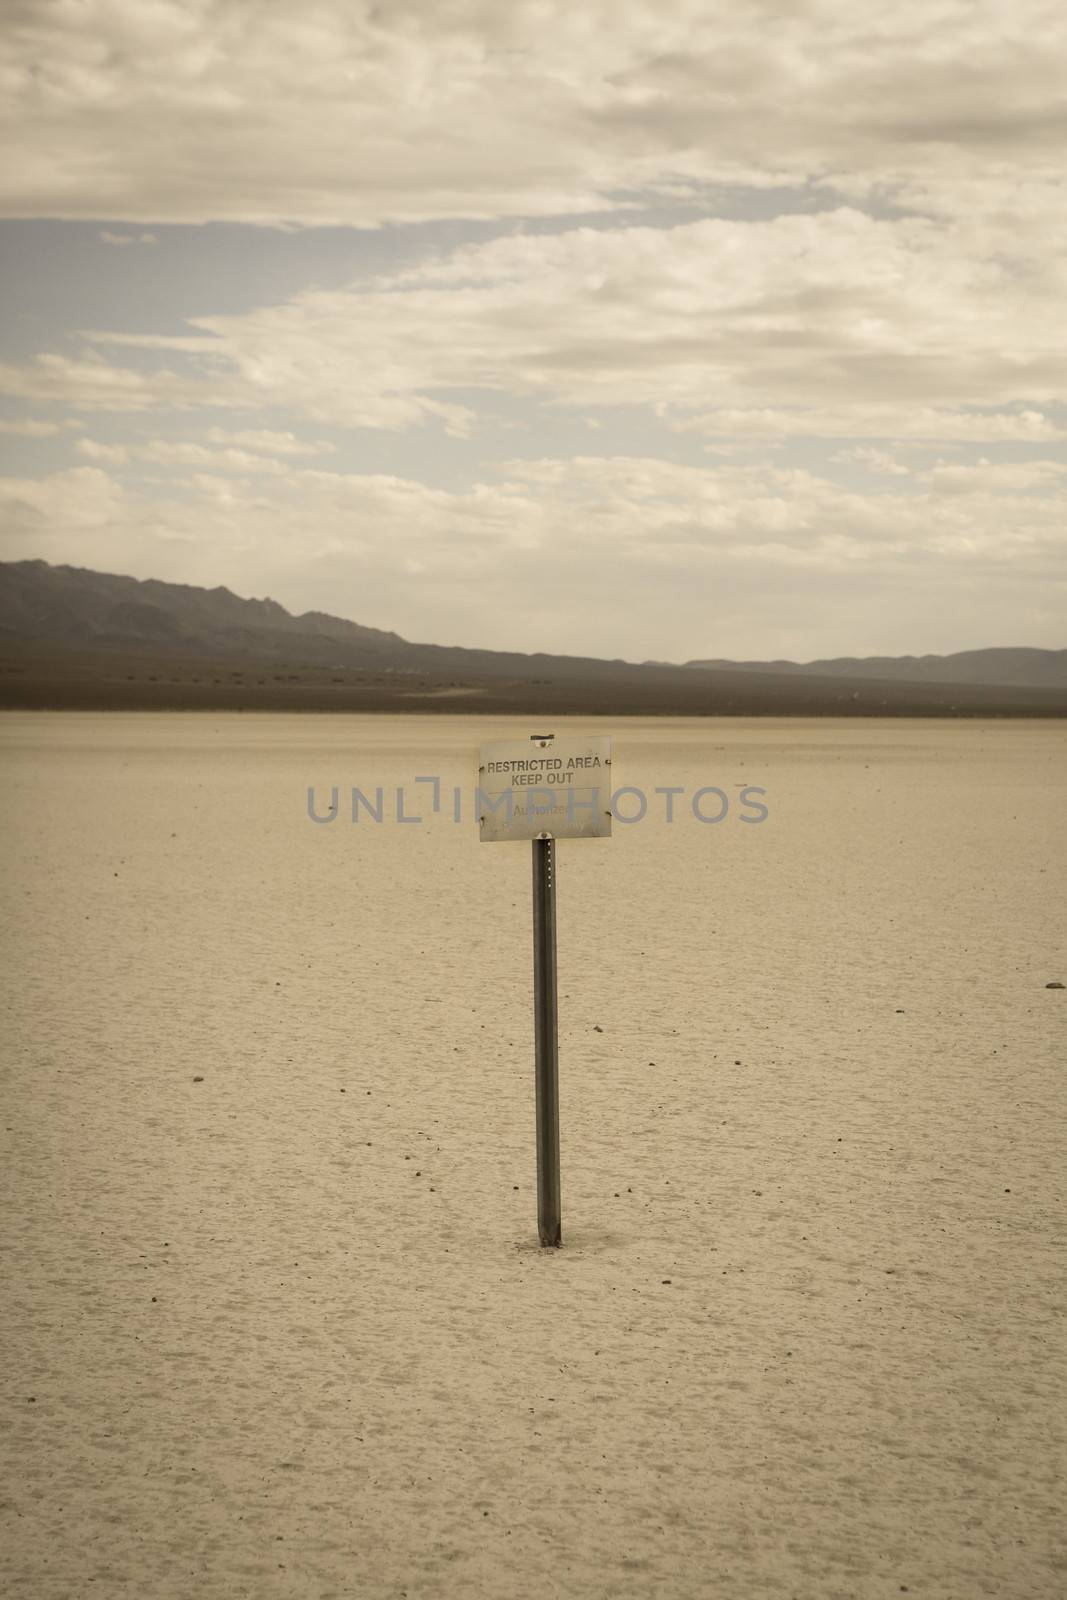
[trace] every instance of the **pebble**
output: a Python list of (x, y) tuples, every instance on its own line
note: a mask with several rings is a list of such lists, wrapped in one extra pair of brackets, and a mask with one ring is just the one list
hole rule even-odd
[(1048, 982), (1045, 986), (1046, 989), (1055, 990), (1063, 990), (1065, 987), (1064, 983), (1059, 981)]

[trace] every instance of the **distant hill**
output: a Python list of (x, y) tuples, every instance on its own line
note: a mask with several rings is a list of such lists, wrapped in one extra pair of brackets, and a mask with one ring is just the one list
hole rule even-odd
[(405, 643), (398, 635), (317, 612), (294, 616), (272, 600), (242, 599), (224, 587), (210, 589), (101, 573), (37, 560), (0, 564), (0, 636), (30, 638), (76, 648), (148, 648), (217, 655), (268, 655), (297, 651), (310, 660), (344, 657), (366, 660), (401, 652)]
[[(901, 662), (757, 663), (712, 662), (681, 665), (485, 650), (410, 642), (396, 634), (316, 611), (293, 616), (274, 600), (243, 599), (230, 591), (131, 578), (35, 560), (0, 564), (0, 707), (110, 709), (269, 709), (362, 711), (473, 710), (496, 714), (671, 715), (1067, 716), (1067, 681), (1050, 673), (1035, 685), (1025, 676), (1047, 669), (1019, 664), (1022, 657), (1062, 661), (1067, 652), (993, 650), (968, 653), (1004, 675), (994, 682), (978, 677), (935, 678), (928, 663), (962, 663), (967, 657), (921, 658), (918, 672)], [(879, 667), (902, 668), (879, 676)]]
[(842, 678), (900, 682), (1041, 687), (1067, 687), (1067, 650), (1004, 647), (966, 651), (944, 656), (937, 655), (857, 658), (853, 657), (832, 658), (801, 664), (783, 660), (734, 662), (720, 659), (696, 660), (685, 663), (689, 668), (720, 671), (766, 672), (781, 675), (802, 674), (822, 678)]

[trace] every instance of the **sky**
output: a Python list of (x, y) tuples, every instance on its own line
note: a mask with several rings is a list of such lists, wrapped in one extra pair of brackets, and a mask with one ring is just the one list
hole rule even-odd
[(1067, 10), (1060, 0), (722, 0), (154, 0), (5, 0), (0, 66), (6, 161), (0, 177), (0, 560), (32, 558), (271, 597), (293, 611), (321, 609), (421, 641), (645, 660), (810, 658), (1067, 644)]

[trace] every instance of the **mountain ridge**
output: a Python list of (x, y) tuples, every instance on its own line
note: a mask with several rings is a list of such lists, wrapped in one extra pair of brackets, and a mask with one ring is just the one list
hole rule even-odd
[(223, 585), (210, 588), (155, 579), (142, 579), (34, 559), (0, 563), (0, 636), (85, 649), (158, 648), (195, 653), (269, 655), (303, 649), (310, 661), (338, 657), (335, 664), (366, 662), (424, 665), (445, 657), (487, 669), (509, 670), (517, 662), (581, 663), (603, 669), (753, 673), (885, 681), (1025, 687), (1067, 687), (1067, 651), (1025, 647), (992, 647), (946, 654), (826, 658), (808, 662), (698, 658), (680, 664), (655, 660), (642, 663), (540, 652), (511, 652), (409, 641), (401, 635), (318, 610), (294, 614), (272, 598), (241, 597)]
[(835, 657), (800, 663), (787, 660), (742, 661), (714, 658), (687, 661), (685, 667), (697, 670), (764, 672), (809, 675), (819, 677), (862, 677), (868, 680), (1012, 685), (1029, 687), (1060, 686), (1067, 684), (1067, 649), (1055, 650), (1021, 647), (989, 647), (939, 655), (887, 657)]
[[(650, 716), (1067, 716), (1067, 683), (1055, 677), (1045, 684), (946, 682), (918, 675), (879, 679), (845, 657), (824, 672), (796, 663), (638, 663), (600, 658), (500, 651), (411, 642), (394, 633), (316, 611), (293, 615), (272, 598), (244, 599), (222, 585), (212, 589), (32, 561), (0, 563), (0, 707), (27, 709), (425, 711), (465, 710), (497, 714)], [(1066, 656), (1067, 652), (1034, 652), (1039, 657)]]

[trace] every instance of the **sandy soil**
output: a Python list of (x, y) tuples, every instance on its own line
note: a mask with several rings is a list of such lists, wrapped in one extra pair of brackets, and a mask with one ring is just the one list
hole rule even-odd
[(311, 825), (305, 787), (410, 783), (418, 773), (470, 785), (478, 741), (530, 729), (490, 719), (11, 714), (0, 720), (5, 825), (2, 1410), (6, 1458), (0, 1576), (11, 1597), (524, 1597), (861, 1600), (900, 1595), (1050, 1600), (1064, 1590), (1063, 1110), (1067, 1000), (1063, 897), (1067, 744), (1057, 723), (619, 722), (618, 782), (767, 788), (766, 824), (645, 823), (559, 848), (564, 1241), (559, 1253), (535, 1245), (527, 847), (478, 844), (473, 823)]

